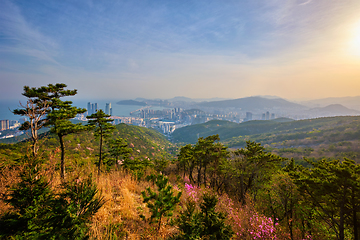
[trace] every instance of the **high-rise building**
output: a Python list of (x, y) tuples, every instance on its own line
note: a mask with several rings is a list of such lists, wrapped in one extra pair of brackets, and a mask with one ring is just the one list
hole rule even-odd
[(6, 130), (10, 128), (10, 124), (9, 120), (0, 120), (0, 129), (1, 131)]
[(96, 103), (92, 103), (92, 104), (89, 102), (91, 106), (91, 114), (89, 115), (96, 113), (98, 109), (98, 104)]
[(105, 114), (110, 115), (112, 115), (112, 112), (111, 103), (106, 103), (105, 110)]
[(141, 110), (141, 118), (145, 119), (146, 117), (146, 111), (145, 110)]
[(252, 120), (252, 113), (250, 112), (246, 112), (246, 121), (248, 121)]
[(87, 105), (87, 115), (91, 115), (92, 113), (92, 109), (91, 102), (88, 102)]
[(273, 112), (271, 115), (271, 119), (275, 119), (275, 114)]
[(266, 115), (265, 120), (269, 120), (270, 118), (270, 114), (268, 110), (266, 113)]

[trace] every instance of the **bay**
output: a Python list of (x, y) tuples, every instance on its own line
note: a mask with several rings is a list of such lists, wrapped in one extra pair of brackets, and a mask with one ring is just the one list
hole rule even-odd
[[(73, 100), (73, 105), (78, 107), (87, 109), (87, 103), (89, 102), (94, 103), (98, 103), (98, 109), (102, 109), (104, 112), (105, 110), (106, 103), (111, 103), (113, 116), (126, 117), (130, 116), (130, 112), (143, 108), (143, 106), (131, 105), (120, 105), (116, 104), (116, 100), (111, 101), (107, 100), (96, 100), (92, 101), (78, 100)], [(18, 115), (14, 115), (11, 111), (18, 108), (22, 108), (21, 107), (18, 100), (1, 100), (0, 103), (0, 120), (6, 120), (4, 119), (13, 120), (18, 120), (22, 117)], [(158, 110), (164, 109), (161, 107), (151, 107), (151, 109)]]

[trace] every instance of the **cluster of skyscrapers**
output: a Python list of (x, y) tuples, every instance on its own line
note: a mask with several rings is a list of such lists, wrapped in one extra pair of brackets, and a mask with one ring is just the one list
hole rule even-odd
[(87, 114), (88, 116), (93, 114), (97, 112), (98, 110), (98, 105), (99, 104), (95, 103), (88, 102), (87, 107)]
[(9, 120), (0, 120), (0, 131), (6, 130), (10, 128), (10, 125)]
[[(99, 110), (98, 107), (98, 103), (94, 103), (88, 102), (87, 107), (87, 114), (88, 116), (93, 114), (97, 112)], [(110, 115), (112, 115), (112, 110), (111, 103), (106, 103), (105, 110), (105, 114)]]
[(270, 120), (275, 119), (275, 114), (273, 113), (271, 113), (271, 116), (268, 110), (267, 112), (262, 114), (262, 120)]
[(19, 121), (15, 120), (0, 120), (0, 131), (7, 130), (13, 127), (17, 127), (21, 125), (20, 124)]
[[(262, 113), (261, 118), (261, 120), (271, 120), (275, 119), (276, 115), (275, 117), (275, 113), (270, 113), (268, 110), (266, 113)], [(245, 117), (243, 121), (246, 122), (244, 121), (249, 121), (253, 120), (253, 114), (250, 112), (246, 112), (246, 119)]]

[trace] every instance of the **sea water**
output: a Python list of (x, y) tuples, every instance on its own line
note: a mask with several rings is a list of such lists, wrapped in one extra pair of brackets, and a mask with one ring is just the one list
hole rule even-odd
[[(143, 106), (131, 105), (120, 105), (116, 104), (117, 100), (92, 100), (94, 101), (87, 100), (89, 101), (81, 100), (72, 100), (73, 101), (73, 105), (78, 107), (87, 109), (87, 103), (89, 102), (94, 103), (98, 103), (98, 109), (102, 109), (105, 113), (105, 109), (106, 103), (111, 103), (112, 111), (112, 115), (115, 116), (125, 117), (130, 116), (130, 112), (136, 111), (137, 110), (143, 108)], [(23, 116), (15, 115), (11, 111), (18, 108), (22, 108), (18, 100), (1, 100), (0, 103), (0, 120), (18, 120)], [(157, 110), (164, 109), (161, 107), (151, 107), (152, 109)], [(26, 101), (24, 101), (23, 104), (26, 104)], [(71, 100), (72, 99), (65, 99), (67, 100)]]

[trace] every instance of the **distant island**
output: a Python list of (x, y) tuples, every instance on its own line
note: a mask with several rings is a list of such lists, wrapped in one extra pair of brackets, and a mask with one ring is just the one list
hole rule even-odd
[(135, 105), (140, 106), (144, 106), (148, 105), (146, 103), (133, 100), (123, 100), (118, 102), (115, 104), (124, 105)]

